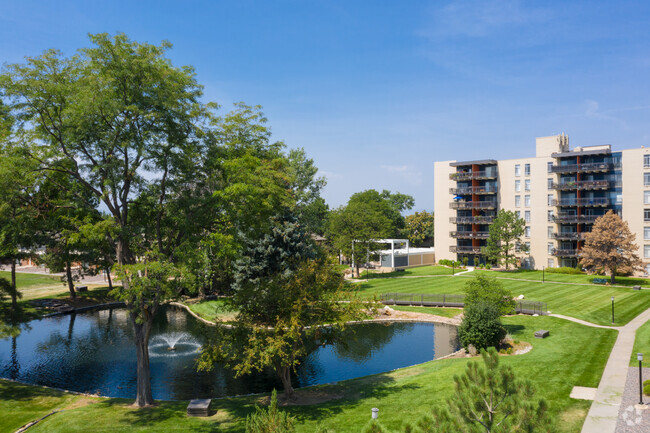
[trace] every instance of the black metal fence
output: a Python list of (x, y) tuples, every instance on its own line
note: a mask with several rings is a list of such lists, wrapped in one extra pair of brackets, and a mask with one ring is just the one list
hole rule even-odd
[[(380, 296), (381, 302), (386, 305), (403, 305), (418, 306), (441, 307), (453, 307), (460, 308), (464, 307), (464, 294), (418, 294), (396, 293), (385, 293)], [(527, 300), (516, 300), (515, 311), (522, 314), (535, 314), (544, 315), (548, 314), (546, 303)]]

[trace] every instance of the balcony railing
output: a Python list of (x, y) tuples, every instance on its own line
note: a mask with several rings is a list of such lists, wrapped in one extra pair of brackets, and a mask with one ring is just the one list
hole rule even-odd
[(569, 207), (574, 206), (586, 207), (593, 206), (608, 206), (612, 201), (608, 198), (567, 198), (563, 199), (554, 199), (550, 202), (552, 206), (565, 206)]
[(480, 254), (481, 254), (481, 247), (463, 246), (450, 246), (449, 248), (450, 252), (455, 253)]
[(454, 238), (467, 239), (487, 239), (489, 236), (489, 232), (485, 231), (451, 231), (450, 236)]
[(570, 215), (560, 214), (552, 217), (553, 222), (558, 223), (592, 223), (601, 216), (587, 215)]
[(477, 194), (495, 194), (498, 190), (496, 186), (470, 186), (468, 187), (449, 188), (449, 192), (452, 194), (462, 195)]
[(450, 223), (455, 224), (489, 224), (493, 222), (494, 217), (490, 216), (475, 216), (473, 217), (450, 217), (449, 219)]
[(494, 179), (498, 176), (496, 171), (475, 171), (473, 172), (462, 172), (452, 173), (449, 175), (449, 179), (458, 181), (476, 179), (476, 180), (485, 179)]
[(562, 257), (575, 257), (579, 256), (579, 251), (575, 249), (553, 248), (551, 254), (555, 256)]
[(450, 208), (453, 209), (495, 209), (497, 205), (496, 201), (469, 201), (465, 202), (463, 201), (454, 202), (450, 203)]
[(602, 163), (591, 163), (573, 164), (555, 165), (551, 166), (551, 172), (555, 173), (588, 172), (604, 172), (622, 167), (620, 163), (608, 162), (604, 162)]
[(597, 180), (595, 181), (572, 181), (557, 183), (553, 183), (552, 187), (557, 190), (598, 190), (607, 189), (614, 186), (614, 183), (608, 180)]
[(557, 233), (553, 233), (552, 236), (553, 239), (562, 240), (579, 240), (584, 239), (585, 232), (561, 232)]

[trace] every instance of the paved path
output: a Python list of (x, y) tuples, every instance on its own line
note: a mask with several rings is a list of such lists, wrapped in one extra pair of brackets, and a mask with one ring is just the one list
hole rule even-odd
[(549, 314), (549, 316), (555, 317), (570, 321), (587, 326), (598, 328), (613, 329), (620, 330), (621, 328), (622, 327), (617, 327), (600, 325), (596, 324), (586, 321), (569, 316), (562, 315), (558, 314)]
[(619, 329), (619, 335), (611, 352), (596, 393), (596, 398), (592, 404), (582, 428), (582, 433), (615, 433), (619, 412), (622, 402), (632, 352), (634, 343), (636, 330), (647, 321), (650, 320), (650, 308)]

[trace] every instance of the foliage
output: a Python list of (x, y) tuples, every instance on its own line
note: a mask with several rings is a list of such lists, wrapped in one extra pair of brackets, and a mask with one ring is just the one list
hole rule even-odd
[(546, 272), (550, 273), (563, 274), (575, 274), (573, 275), (583, 274), (583, 273), (580, 269), (571, 267), (548, 267), (550, 268), (546, 268)]
[(285, 412), (278, 410), (277, 394), (275, 389), (272, 391), (270, 403), (268, 409), (263, 409), (258, 406), (255, 409), (255, 413), (248, 415), (246, 419), (246, 433), (291, 433), (295, 431), (294, 424), (296, 420)]
[(473, 360), (468, 363), (464, 374), (454, 377), (455, 397), (447, 399), (447, 408), (434, 408), (431, 417), (424, 417), (418, 424), (419, 431), (435, 433), (514, 432), (539, 433), (555, 431), (548, 410), (548, 405), (544, 399), (538, 399), (534, 396), (536, 392), (531, 382), (527, 380), (517, 380), (511, 366), (500, 365), (498, 352), (493, 347), (482, 353), (483, 366)]
[(498, 346), (507, 333), (500, 320), (500, 316), (499, 311), (495, 305), (487, 303), (475, 303), (465, 307), (463, 319), (458, 329), (458, 333), (460, 341), (463, 347), (467, 349), (469, 345), (473, 345), (476, 349), (484, 349)]
[(421, 246), (425, 244), (433, 245), (434, 229), (434, 214), (424, 211), (421, 212), (416, 212), (405, 217), (406, 231), (409, 242), (415, 247)]
[(463, 266), (461, 262), (459, 261), (455, 261), (446, 259), (442, 259), (438, 261), (438, 265), (459, 268)]
[(641, 268), (641, 260), (635, 253), (638, 247), (634, 242), (636, 236), (630, 231), (627, 223), (611, 210), (595, 221), (591, 232), (585, 235), (585, 243), (581, 251), (580, 263), (585, 267), (593, 270), (604, 269), (609, 270), (611, 277), (611, 283), (615, 284), (615, 277), (617, 273), (629, 273)]
[(502, 262), (507, 270), (511, 264), (517, 263), (517, 258), (515, 254), (517, 245), (522, 252), (526, 252), (526, 246), (520, 240), (524, 233), (525, 220), (516, 216), (515, 212), (501, 209), (498, 213), (493, 222), (489, 227), (489, 235), (485, 249), (485, 253), (489, 260), (499, 264)]
[(464, 288), (465, 296), (465, 307), (482, 303), (490, 304), (496, 307), (500, 315), (511, 314), (514, 312), (515, 304), (512, 294), (509, 290), (505, 289), (502, 283), (495, 278), (484, 275), (477, 275), (465, 284)]
[(643, 383), (643, 394), (647, 396), (650, 396), (650, 378), (649, 380), (645, 380)]
[(326, 232), (329, 208), (320, 194), (321, 190), (326, 186), (326, 179), (323, 177), (316, 177), (318, 170), (315, 166), (313, 159), (307, 158), (305, 151), (302, 149), (292, 149), (287, 156), (288, 162), (287, 166), (290, 180), (290, 186), (295, 202), (295, 211), (308, 233), (322, 235)]

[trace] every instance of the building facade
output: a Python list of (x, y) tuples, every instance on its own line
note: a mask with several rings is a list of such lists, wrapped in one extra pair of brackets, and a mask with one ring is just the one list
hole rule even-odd
[(527, 244), (529, 252), (519, 254), (522, 266), (534, 269), (545, 267), (576, 266), (584, 240), (584, 234), (590, 231), (594, 220), (612, 209), (625, 220), (636, 237), (639, 257), (643, 258), (645, 274), (650, 274), (650, 148), (643, 148), (613, 151), (610, 145), (586, 146), (570, 149), (568, 136), (561, 134), (555, 136), (536, 138), (536, 157), (506, 160), (444, 161), (435, 163), (434, 171), (436, 259), (461, 260), (466, 257), (471, 265), (486, 263), (482, 251), (488, 235), (489, 226), (499, 209), (515, 211), (527, 223), (522, 241)]

